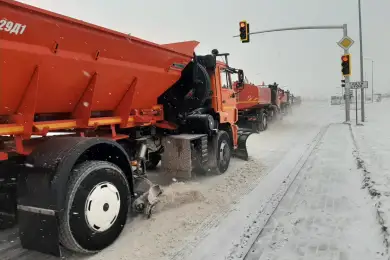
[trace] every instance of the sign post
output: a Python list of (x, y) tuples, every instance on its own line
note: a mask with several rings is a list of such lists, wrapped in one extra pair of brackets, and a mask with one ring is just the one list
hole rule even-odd
[(359, 81), (357, 82), (350, 82), (346, 84), (346, 89), (348, 85), (348, 87), (352, 92), (355, 88), (355, 97), (356, 115), (356, 125), (358, 125), (358, 99), (357, 95), (358, 93), (358, 89), (361, 89), (368, 88), (368, 81), (362, 81), (364, 82)]

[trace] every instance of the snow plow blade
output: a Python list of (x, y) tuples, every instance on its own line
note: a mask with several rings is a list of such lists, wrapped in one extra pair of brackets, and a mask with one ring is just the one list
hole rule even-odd
[(238, 143), (237, 150), (236, 148), (233, 152), (233, 156), (244, 160), (248, 160), (249, 156), (247, 150), (246, 142), (249, 136), (254, 133), (252, 131), (244, 130), (239, 130), (238, 133)]

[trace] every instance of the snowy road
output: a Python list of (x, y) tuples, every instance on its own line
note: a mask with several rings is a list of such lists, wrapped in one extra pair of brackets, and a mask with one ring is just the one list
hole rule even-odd
[[(248, 260), (299, 259), (338, 259), (343, 260), (354, 259), (388, 259), (389, 235), (388, 230), (390, 211), (390, 180), (389, 176), (390, 162), (385, 160), (389, 156), (390, 140), (386, 135), (389, 124), (381, 111), (387, 111), (390, 107), (389, 101), (377, 104), (367, 104), (368, 120), (364, 127), (350, 126), (338, 123), (328, 125), (313, 141), (311, 147), (306, 149), (306, 154), (300, 158), (305, 162), (294, 169), (288, 162), (294, 158), (287, 155), (280, 163), (283, 168), (290, 171), (285, 180), (278, 190), (274, 188), (277, 178), (272, 178), (259, 184), (237, 207), (237, 213), (220, 226), (193, 254), (190, 259), (244, 259)], [(270, 174), (284, 175), (277, 166)], [(328, 108), (327, 114), (332, 115), (339, 107)], [(271, 190), (277, 191), (268, 199)], [(294, 149), (295, 153), (300, 149)]]
[[(251, 157), (250, 161), (233, 160), (228, 172), (220, 176), (208, 177), (185, 183), (176, 183), (165, 188), (163, 201), (157, 209), (157, 213), (149, 220), (138, 218), (129, 221), (121, 236), (111, 247), (96, 255), (81, 259), (131, 259), (135, 260), (148, 259), (192, 259), (196, 260), (207, 259), (242, 259), (247, 254), (247, 259), (265, 259), (266, 253), (281, 258), (287, 251), (264, 249), (266, 245), (272, 245), (274, 238), (279, 245), (283, 245), (284, 234), (276, 228), (275, 237), (266, 234), (277, 225), (286, 225), (290, 219), (287, 213), (289, 206), (295, 205), (293, 214), (296, 219), (309, 213), (304, 207), (304, 197), (323, 200), (315, 191), (316, 185), (325, 184), (326, 168), (329, 163), (337, 163), (336, 152), (342, 152), (345, 160), (353, 161), (352, 150), (352, 140), (347, 125), (328, 125), (342, 122), (344, 114), (342, 108), (331, 106), (327, 103), (311, 102), (295, 108), (293, 113), (280, 122), (270, 126), (266, 132), (252, 135), (248, 140), (248, 150)], [(358, 189), (349, 195), (348, 190), (337, 194), (342, 197), (351, 197), (346, 206), (353, 208), (360, 205), (358, 216), (368, 216), (371, 208), (373, 215), (369, 223), (362, 222), (360, 231), (367, 225), (375, 224), (375, 205), (358, 204), (367, 201), (359, 180), (364, 175), (348, 164), (333, 167), (331, 176), (338, 176), (350, 170), (350, 174), (355, 173), (355, 179), (347, 179), (346, 183)], [(44, 259), (42, 255), (21, 250), (16, 236), (9, 233), (0, 235), (0, 259), (25, 259)], [(295, 234), (290, 224), (288, 237), (290, 245), (299, 242), (312, 228), (300, 229), (301, 234)], [(383, 252), (379, 232), (368, 246), (371, 252)], [(312, 187), (311, 192), (307, 189), (297, 192), (296, 182), (305, 183), (302, 187)], [(291, 251), (291, 259), (300, 259), (299, 250)], [(313, 226), (326, 219), (314, 218)], [(251, 248), (256, 254), (251, 258), (247, 253)], [(67, 256), (68, 260), (80, 258), (75, 256)], [(4, 241), (13, 240), (12, 246)], [(308, 176), (315, 179), (306, 179), (301, 176)], [(352, 228), (357, 222), (349, 223)], [(339, 198), (340, 204), (346, 200)], [(328, 180), (340, 180), (333, 177)], [(359, 247), (358, 241), (353, 246)], [(258, 232), (263, 229), (259, 238)], [(344, 211), (339, 212), (341, 218)], [(258, 252), (264, 252), (259, 257)], [(276, 218), (279, 222), (271, 221)], [(255, 248), (259, 244), (261, 249)], [(276, 206), (281, 201), (280, 207)]]
[(338, 124), (330, 126), (317, 146), (306, 162), (304, 167), (291, 186), (278, 207), (249, 251), (245, 258), (247, 260), (255, 260), (278, 259), (282, 260), (299, 259), (333, 259), (348, 260), (385, 259), (381, 230), (377, 222), (373, 202), (366, 191), (361, 189), (362, 177), (361, 171), (356, 167), (356, 161), (353, 155), (354, 145), (347, 125)]

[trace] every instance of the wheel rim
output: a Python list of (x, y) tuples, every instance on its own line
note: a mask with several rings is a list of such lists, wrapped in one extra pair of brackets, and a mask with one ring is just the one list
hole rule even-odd
[(112, 184), (108, 182), (104, 182), (98, 184), (92, 189), (87, 198), (85, 206), (85, 213), (86, 221), (88, 225), (93, 231), (98, 232), (103, 232), (109, 229), (114, 223), (119, 213), (120, 209), (120, 197), (119, 192), (116, 187)]
[(265, 115), (263, 117), (263, 124), (264, 130), (266, 128), (267, 124), (267, 119)]
[(219, 151), (220, 153), (219, 158), (220, 162), (222, 165), (226, 165), (228, 163), (229, 159), (230, 149), (228, 144), (224, 141), (220, 143), (222, 144), (221, 145)]

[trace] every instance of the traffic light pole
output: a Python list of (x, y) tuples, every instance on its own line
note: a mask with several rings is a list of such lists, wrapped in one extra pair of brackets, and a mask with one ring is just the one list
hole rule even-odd
[[(347, 24), (342, 24), (344, 25), (336, 25), (314, 26), (292, 27), (285, 28), (281, 28), (269, 30), (250, 32), (249, 35), (256, 34), (262, 34), (272, 32), (286, 31), (299, 30), (318, 30), (325, 29), (323, 30), (336, 29), (342, 29), (343, 31), (343, 36), (347, 36)], [(350, 122), (350, 99), (346, 97), (345, 102), (345, 106), (346, 122)], [(345, 89), (345, 93), (350, 93), (350, 88), (349, 84), (346, 84)], [(350, 82), (349, 76), (345, 76), (345, 82), (348, 83)], [(344, 50), (344, 54), (349, 54), (349, 50)], [(240, 37), (240, 35), (236, 35), (232, 37)]]
[[(348, 95), (345, 95), (345, 106), (346, 122), (349, 122), (350, 120), (350, 83), (349, 85), (350, 80), (350, 76), (345, 76), (345, 93), (348, 93)], [(347, 36), (348, 35), (347, 28), (347, 24), (343, 24), (342, 29), (343, 27), (343, 37)], [(348, 49), (344, 49), (344, 54), (347, 55), (349, 54), (349, 50)], [(357, 113), (356, 111), (356, 125), (357, 123)], [(356, 106), (356, 110), (357, 112), (357, 108)]]

